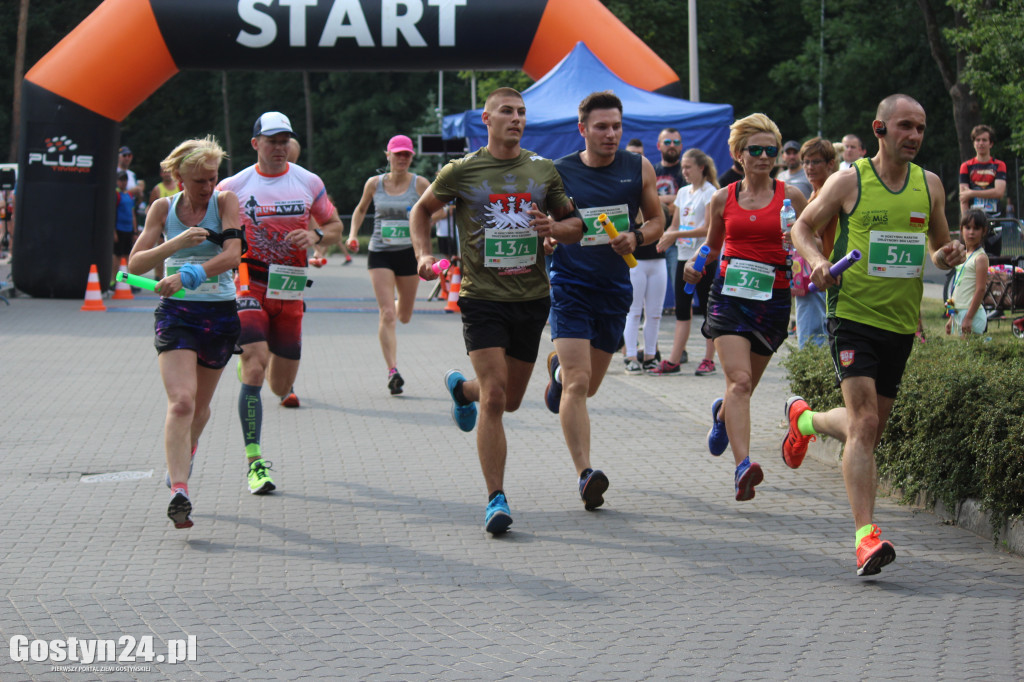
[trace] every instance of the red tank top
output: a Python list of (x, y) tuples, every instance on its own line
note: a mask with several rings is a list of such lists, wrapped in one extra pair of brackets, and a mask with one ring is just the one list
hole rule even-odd
[(775, 192), (771, 202), (763, 208), (751, 212), (740, 207), (737, 197), (737, 193), (741, 180), (728, 186), (727, 200), (723, 212), (723, 218), (725, 229), (723, 256), (720, 272), (723, 277), (728, 266), (727, 260), (734, 258), (754, 261), (775, 265), (777, 269), (773, 288), (789, 288), (789, 280), (784, 266), (788, 255), (782, 246), (782, 234), (780, 226), (780, 214), (785, 196), (785, 183), (775, 180)]

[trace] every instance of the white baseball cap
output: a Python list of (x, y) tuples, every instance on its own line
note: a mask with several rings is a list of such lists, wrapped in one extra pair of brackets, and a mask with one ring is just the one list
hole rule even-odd
[(274, 111), (265, 113), (260, 116), (255, 123), (253, 131), (253, 138), (262, 135), (269, 136), (284, 132), (295, 135), (287, 116), (282, 113)]

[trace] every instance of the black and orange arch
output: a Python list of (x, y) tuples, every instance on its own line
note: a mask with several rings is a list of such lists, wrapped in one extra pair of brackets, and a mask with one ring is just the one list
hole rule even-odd
[[(120, 121), (178, 71), (192, 69), (243, 70), (365, 70), (380, 71), (521, 69), (534, 78), (542, 77), (581, 40), (622, 79), (644, 89), (679, 96), (682, 91), (677, 74), (597, 0), (310, 0), (301, 3), (278, 0), (107, 0), (28, 71), (23, 86), (13, 279), (18, 289), (37, 297), (80, 298), (84, 293), (90, 264), (97, 264), (103, 281), (109, 281), (115, 204), (114, 180)], [(125, 54), (132, 55), (130, 70), (109, 68)]]

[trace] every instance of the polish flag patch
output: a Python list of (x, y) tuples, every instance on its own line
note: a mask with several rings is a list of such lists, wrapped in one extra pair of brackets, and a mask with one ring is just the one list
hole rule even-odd
[(927, 217), (925, 213), (915, 212), (910, 212), (910, 224), (913, 226), (924, 226), (926, 223), (926, 219)]

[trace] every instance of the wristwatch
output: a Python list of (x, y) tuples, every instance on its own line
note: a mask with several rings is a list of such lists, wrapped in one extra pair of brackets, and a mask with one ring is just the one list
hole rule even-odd
[(312, 231), (318, 236), (317, 243), (316, 241), (317, 244), (321, 243), (324, 237), (324, 233), (320, 229), (316, 228)]
[(641, 229), (637, 228), (639, 229), (632, 230), (636, 240), (636, 247), (639, 248), (644, 242), (644, 236)]

